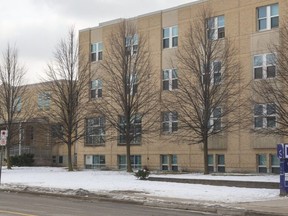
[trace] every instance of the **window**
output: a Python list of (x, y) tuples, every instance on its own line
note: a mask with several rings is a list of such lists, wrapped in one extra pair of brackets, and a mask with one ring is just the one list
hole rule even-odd
[(203, 84), (208, 84), (208, 85), (212, 84), (216, 85), (221, 83), (221, 73), (222, 65), (220, 61), (215, 61), (208, 67), (204, 65), (203, 67), (202, 80)]
[[(131, 155), (130, 157), (131, 165), (132, 169), (141, 169), (142, 167), (141, 159), (141, 155)], [(118, 155), (118, 167), (120, 170), (127, 169), (127, 160), (126, 155)]]
[(276, 108), (274, 103), (270, 103), (272, 104), (255, 104), (254, 107), (254, 128), (275, 128), (276, 126)]
[(178, 26), (174, 26), (172, 27), (164, 28), (163, 31), (163, 49), (167, 48), (171, 48), (179, 46), (178, 45)]
[(225, 18), (222, 14), (222, 16), (212, 17), (214, 18), (209, 18), (207, 22), (208, 28), (208, 39), (215, 40), (226, 37), (225, 36)]
[(41, 92), (38, 96), (38, 107), (40, 110), (49, 109), (50, 107), (50, 102), (51, 98), (50, 93), (44, 92), (42, 94)]
[(127, 55), (131, 55), (132, 57), (132, 55), (137, 53), (138, 49), (138, 36), (139, 35), (135, 34), (132, 36), (127, 36), (125, 39), (125, 43), (126, 53)]
[(127, 94), (134, 95), (137, 93), (137, 86), (138, 88), (137, 79), (137, 74), (135, 73), (133, 74), (127, 75), (127, 82), (126, 80), (127, 87), (126, 92), (127, 90)]
[(170, 90), (177, 89), (178, 87), (178, 80), (177, 69), (167, 69), (163, 71), (163, 90)]
[(165, 132), (170, 133), (178, 130), (178, 113), (176, 112), (163, 112), (162, 115), (162, 130), (165, 134)]
[(105, 156), (103, 155), (85, 155), (85, 168), (88, 169), (100, 169), (105, 167), (106, 166), (105, 163)]
[(91, 44), (91, 59), (92, 63), (94, 61), (98, 61), (102, 60), (103, 56), (102, 51), (103, 53), (103, 46), (102, 42), (97, 42), (99, 43), (95, 43)]
[(261, 154), (257, 155), (258, 171), (258, 173), (267, 173), (267, 164), (266, 155), (264, 154)]
[(95, 118), (90, 118), (86, 120), (86, 145), (100, 145), (104, 144), (105, 140), (105, 121), (104, 117), (97, 117)]
[(59, 156), (58, 158), (58, 162), (59, 164), (63, 164), (63, 156)]
[[(139, 114), (137, 114), (131, 118), (130, 129), (130, 144), (140, 144), (141, 142), (141, 138), (142, 124), (141, 126), (142, 120), (142, 116)], [(126, 134), (127, 126), (126, 121), (124, 116), (120, 116), (119, 119), (120, 127), (121, 127), (120, 131), (119, 140), (119, 144), (126, 144)]]
[(270, 53), (271, 54), (255, 55), (254, 58), (254, 62), (253, 66), (254, 74), (254, 79), (259, 79), (274, 78), (276, 75), (276, 71), (275, 60), (276, 58), (274, 54)]
[(259, 31), (263, 30), (267, 30), (271, 29), (276, 28), (279, 26), (279, 11), (278, 4), (272, 4), (274, 5), (270, 5), (257, 8), (257, 21), (258, 29)]
[(93, 100), (93, 98), (98, 98), (102, 97), (102, 81), (100, 80), (92, 80), (91, 83), (90, 96)]
[(270, 155), (271, 161), (271, 173), (278, 174), (280, 173), (280, 161), (276, 154), (272, 155)]
[(63, 136), (63, 126), (61, 125), (52, 125), (51, 128), (51, 137), (54, 138), (62, 138)]
[(214, 172), (214, 155), (208, 155), (208, 171), (210, 172)]
[(160, 155), (161, 165), (161, 170), (164, 171), (178, 171), (177, 155)]
[(217, 172), (225, 172), (225, 155), (217, 155)]
[(15, 101), (16, 106), (15, 104), (16, 113), (17, 112), (21, 112), (22, 104), (21, 100), (21, 96), (18, 96)]
[(209, 121), (209, 125), (210, 129), (214, 131), (218, 131), (221, 130), (221, 109), (220, 107), (216, 107), (213, 111)]

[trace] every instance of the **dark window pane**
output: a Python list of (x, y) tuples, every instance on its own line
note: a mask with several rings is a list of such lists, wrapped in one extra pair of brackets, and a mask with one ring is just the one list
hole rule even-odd
[(98, 60), (102, 60), (102, 52), (98, 52)]
[(215, 39), (215, 30), (213, 29), (209, 29), (208, 32), (208, 39)]
[(164, 82), (163, 80), (163, 90), (169, 90), (169, 80), (165, 80)]
[(265, 167), (259, 167), (258, 169), (259, 173), (267, 173), (267, 168)]
[(176, 122), (172, 122), (172, 132), (179, 130), (178, 129), (178, 123)]
[(96, 90), (91, 90), (91, 98), (96, 98)]
[(213, 129), (217, 131), (218, 129), (218, 131), (221, 130), (221, 121), (222, 120), (218, 119), (214, 121), (214, 128)]
[(219, 28), (218, 31), (218, 38), (224, 38), (225, 36), (225, 28), (223, 27), (221, 28)]
[(92, 53), (91, 56), (91, 61), (96, 61), (96, 53)]
[(177, 80), (172, 80), (172, 89), (177, 89), (178, 87), (178, 80), (176, 79)]
[(255, 117), (254, 120), (254, 124), (255, 128), (262, 128), (263, 126), (263, 118), (261, 117)]
[(214, 84), (219, 84), (221, 81), (221, 73), (214, 73)]
[(254, 107), (254, 115), (263, 115), (263, 105), (259, 104), (255, 104)]
[(258, 18), (263, 18), (267, 16), (267, 13), (266, 6), (262, 7), (259, 7), (258, 10)]
[(178, 46), (178, 37), (173, 37), (172, 40), (172, 47), (174, 47)]
[(101, 97), (102, 97), (102, 89), (98, 89), (98, 98)]
[(274, 128), (276, 125), (276, 117), (275, 116), (273, 117), (267, 117), (267, 127), (270, 128)]
[(169, 132), (169, 123), (168, 122), (165, 122), (162, 124), (162, 128), (163, 132)]
[(163, 39), (163, 48), (169, 48), (169, 38), (165, 39)]
[(172, 166), (172, 171), (178, 171), (178, 166)]
[(275, 104), (267, 104), (267, 115), (272, 115), (276, 113), (276, 108)]
[(260, 68), (254, 68), (254, 79), (262, 79), (263, 77), (263, 71), (262, 67)]
[(276, 70), (276, 67), (274, 66), (268, 66), (267, 69), (267, 78), (271, 78), (275, 77), (276, 73), (275, 74)]
[(279, 17), (275, 17), (271, 18), (271, 28), (277, 28), (279, 25)]

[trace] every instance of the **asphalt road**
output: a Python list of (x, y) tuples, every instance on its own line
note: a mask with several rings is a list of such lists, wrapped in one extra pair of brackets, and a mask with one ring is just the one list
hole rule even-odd
[(44, 196), (22, 193), (9, 193), (0, 191), (0, 216), (71, 216), (133, 216), (182, 216), (194, 216), (213, 215), (211, 214), (181, 210), (165, 209), (149, 207), (145, 206), (126, 203), (99, 201), (96, 200), (90, 201), (85, 200), (50, 196)]

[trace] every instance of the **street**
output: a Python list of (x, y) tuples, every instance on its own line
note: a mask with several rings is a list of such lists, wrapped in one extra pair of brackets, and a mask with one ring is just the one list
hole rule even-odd
[(21, 193), (9, 193), (0, 191), (0, 216), (52, 216), (93, 216), (97, 215), (114, 216), (130, 216), (134, 215), (141, 216), (193, 216), (214, 215), (211, 214), (187, 211), (182, 210), (166, 209), (156, 208), (139, 205), (125, 203), (91, 200), (74, 199), (70, 198), (37, 195)]

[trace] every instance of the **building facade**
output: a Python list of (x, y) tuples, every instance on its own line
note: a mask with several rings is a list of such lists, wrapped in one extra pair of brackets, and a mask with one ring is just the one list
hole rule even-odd
[[(288, 7), (288, 2), (284, 0), (237, 0), (233, 1), (227, 0), (201, 0), (165, 10), (143, 15), (126, 20), (120, 19), (102, 23), (96, 27), (81, 30), (79, 34), (80, 47), (82, 52), (91, 63), (87, 75), (94, 70), (101, 74), (99, 66), (107, 54), (110, 41), (111, 32), (115, 31), (116, 26), (124, 22), (133, 22), (136, 26), (138, 32), (147, 35), (150, 53), (152, 57), (153, 75), (157, 80), (159, 93), (159, 98), (165, 97), (166, 91), (172, 91), (177, 89), (177, 76), (171, 62), (175, 57), (176, 53), (185, 37), (185, 33), (190, 25), (196, 18), (203, 7), (213, 9), (212, 24), (209, 30), (213, 32), (210, 36), (214, 40), (220, 40), (226, 38), (233, 40), (238, 51), (237, 55), (242, 66), (241, 72), (245, 82), (256, 82), (262, 79), (274, 78), (277, 73), (272, 61), (273, 56), (269, 50), (269, 44), (279, 40), (279, 27)], [(213, 172), (246, 172), (275, 173), (279, 172), (279, 163), (276, 153), (276, 144), (284, 141), (283, 137), (271, 135), (267, 136), (257, 133), (254, 129), (258, 129), (275, 126), (275, 116), (271, 112), (271, 118), (258, 118), (260, 114), (252, 111), (250, 113), (251, 125), (243, 130), (239, 130), (226, 134), (221, 137), (211, 137), (209, 141), (209, 152), (208, 158), (209, 170)], [(190, 145), (179, 137), (175, 139), (166, 138), (176, 133), (175, 126), (178, 122), (176, 114), (167, 113), (159, 124), (159, 134), (152, 139), (144, 140), (131, 146), (131, 159), (132, 167), (136, 169), (146, 166), (152, 170), (191, 171), (203, 171), (203, 146), (199, 144)], [(77, 164), (78, 168), (95, 169), (122, 169), (126, 167), (126, 147), (117, 139), (109, 139), (108, 137), (117, 132), (105, 133), (105, 121), (92, 109), (87, 109), (86, 130), (95, 130), (80, 141), (75, 149), (77, 156)], [(96, 76), (91, 78), (91, 82), (89, 87), (91, 104), (105, 95), (105, 84)], [(253, 94), (253, 90), (247, 90), (247, 96)], [(163, 130), (170, 131), (168, 135), (162, 134)], [(134, 48), (138, 48), (136, 42)], [(264, 104), (260, 106), (270, 106)]]

